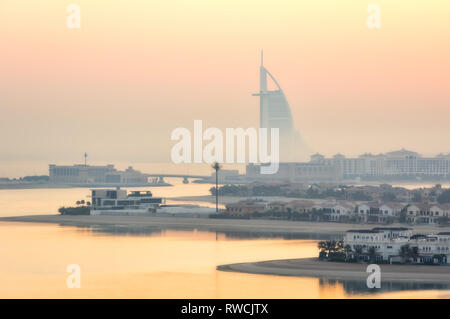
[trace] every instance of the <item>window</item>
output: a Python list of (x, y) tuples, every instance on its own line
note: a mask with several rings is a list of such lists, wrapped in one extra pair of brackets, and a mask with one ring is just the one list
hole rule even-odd
[(161, 203), (161, 198), (143, 198), (142, 200), (141, 198), (141, 203)]

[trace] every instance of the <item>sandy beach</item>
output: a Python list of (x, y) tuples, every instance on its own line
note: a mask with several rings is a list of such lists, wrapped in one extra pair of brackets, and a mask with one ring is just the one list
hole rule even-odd
[[(297, 259), (275, 260), (259, 262), (241, 263), (217, 266), (217, 269), (223, 271), (241, 272), (246, 273), (275, 275), (309, 277), (314, 277), (335, 280), (360, 280), (365, 282), (369, 274), (366, 271), (368, 264), (363, 264), (332, 262), (320, 261), (315, 258), (309, 258), (307, 259)], [(381, 272), (381, 280), (393, 282), (444, 283), (450, 283), (450, 266), (409, 265), (388, 265), (380, 264)]]
[[(236, 219), (221, 219), (201, 218), (158, 216), (96, 216), (84, 215), (80, 216), (66, 215), (32, 215), (28, 216), (1, 217), (0, 221), (17, 222), (50, 223), (63, 225), (87, 227), (92, 226), (126, 226), (130, 228), (136, 227), (141, 229), (146, 227), (151, 228), (156, 227), (174, 229), (187, 230), (224, 231), (259, 233), (268, 232), (276, 234), (310, 234), (343, 235), (347, 230), (354, 229), (369, 229), (375, 227), (382, 227), (378, 225), (349, 224), (339, 223), (317, 222), (288, 221), (286, 220)], [(413, 228), (413, 233), (434, 233), (446, 231), (450, 231), (450, 227), (438, 227), (434, 226), (420, 225)], [(393, 224), (388, 227), (406, 227), (402, 224)]]

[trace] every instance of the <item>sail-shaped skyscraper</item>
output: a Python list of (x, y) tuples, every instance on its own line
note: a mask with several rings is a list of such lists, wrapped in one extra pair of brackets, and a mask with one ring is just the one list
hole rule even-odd
[[(272, 74), (264, 67), (263, 60), (263, 52), (261, 52), (260, 79), (260, 92), (252, 95), (260, 97), (260, 127), (269, 129), (274, 128), (279, 128), (280, 144), (280, 162), (292, 162), (306, 159), (309, 155), (307, 149), (295, 127), (290, 108), (284, 93), (279, 84)], [(268, 90), (268, 75), (277, 88), (274, 90)]]

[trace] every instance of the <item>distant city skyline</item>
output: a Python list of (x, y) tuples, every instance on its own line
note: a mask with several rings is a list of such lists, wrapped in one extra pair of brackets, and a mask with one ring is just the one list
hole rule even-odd
[(383, 24), (379, 30), (366, 28), (367, 4), (358, 0), (341, 1), (330, 0), (325, 3), (281, 1), (247, 1), (245, 5), (236, 0), (215, 3), (204, 1), (155, 0), (150, 2), (134, 1), (76, 1), (82, 12), (80, 29), (67, 29), (65, 4), (47, 0), (38, 1), (25, 0), (2, 2), (0, 13), (1, 46), (0, 57), (2, 73), (0, 80), (0, 161), (75, 162), (85, 151), (97, 162), (170, 162), (170, 132), (177, 127), (191, 127), (193, 119), (202, 119), (206, 127), (259, 127), (258, 102), (251, 94), (258, 91), (258, 79), (254, 76), (259, 67), (258, 55), (261, 47), (269, 58), (265, 64), (276, 76), (288, 97), (293, 119), (303, 138), (313, 150), (326, 155), (341, 153), (351, 156), (367, 152), (378, 153), (404, 148), (428, 155), (450, 152), (444, 143), (450, 136), (450, 91), (450, 19), (450, 3), (434, 0), (425, 2), (401, 0), (381, 3)]
[[(203, 163), (176, 164), (168, 162), (143, 162), (130, 160), (126, 161), (116, 161), (100, 160), (95, 158), (92, 160), (88, 160), (88, 165), (114, 165), (119, 169), (124, 170), (130, 166), (147, 173), (152, 173), (156, 172), (161, 173), (209, 175), (211, 172), (211, 164)], [(83, 165), (84, 158), (83, 154), (79, 154), (78, 158), (66, 161), (48, 161), (44, 160), (40, 161), (0, 161), (0, 178), (4, 177), (9, 178), (16, 178), (29, 175), (44, 175), (48, 174), (48, 164), (53, 163), (59, 165)], [(323, 157), (327, 161), (333, 160), (334, 157), (343, 157), (351, 160), (352, 158), (371, 156), (375, 157), (384, 156), (389, 153), (404, 152), (402, 151), (415, 153), (420, 157), (437, 157), (442, 156), (450, 159), (450, 152), (443, 152), (431, 154), (422, 154), (412, 151), (404, 149), (400, 149), (377, 153), (366, 152), (359, 154), (343, 154), (339, 152), (332, 154), (327, 154), (319, 152), (314, 153), (305, 162), (309, 162), (315, 158)], [(225, 169), (237, 169), (244, 174), (246, 170), (246, 164), (223, 164)]]

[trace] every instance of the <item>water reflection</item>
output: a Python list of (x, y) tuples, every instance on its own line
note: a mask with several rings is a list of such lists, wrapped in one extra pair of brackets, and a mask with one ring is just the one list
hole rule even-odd
[[(285, 233), (262, 231), (243, 232), (241, 231), (217, 231), (199, 230), (194, 227), (187, 227), (183, 227), (183, 231), (196, 232), (200, 232), (212, 234), (216, 234), (216, 238), (233, 239), (240, 239), (244, 240), (249, 239), (273, 239), (296, 240), (300, 239), (311, 240), (342, 240), (342, 235), (310, 233)], [(106, 235), (110, 234), (115, 236), (126, 235), (148, 236), (157, 235), (162, 235), (166, 232), (172, 230), (181, 230), (176, 228), (156, 226), (116, 225), (96, 225), (84, 226), (74, 226), (81, 232), (101, 233)], [(68, 226), (73, 227), (73, 225), (67, 225), (63, 223), (59, 223), (60, 226)]]
[[(135, 226), (131, 227), (127, 225), (93, 225), (91, 226), (76, 226), (79, 232), (86, 232), (95, 234), (98, 233), (106, 235), (118, 236), (123, 235), (146, 236), (158, 235), (162, 235), (164, 231), (161, 227), (157, 227), (141, 226), (143, 227)], [(61, 227), (65, 225), (60, 224)]]
[(328, 234), (321, 234), (310, 232), (312, 233), (284, 233), (282, 234), (274, 232), (252, 232), (230, 231), (224, 232), (217, 232), (219, 233), (223, 233), (226, 237), (234, 239), (252, 239), (267, 238), (291, 240), (301, 239), (316, 240), (342, 240), (342, 235)]
[(450, 284), (446, 283), (431, 283), (409, 282), (397, 282), (381, 281), (381, 287), (372, 289), (368, 288), (365, 281), (351, 280), (340, 280), (319, 278), (319, 284), (324, 287), (330, 287), (341, 286), (347, 294), (353, 295), (357, 294), (358, 295), (365, 294), (369, 295), (373, 295), (381, 293), (403, 291), (428, 290), (450, 290)]
[[(169, 237), (174, 235), (174, 231), (179, 233), (190, 234), (191, 237), (206, 237), (211, 240), (219, 241), (228, 240), (259, 240), (264, 239), (293, 240), (311, 240), (315, 241), (327, 239), (341, 239), (340, 236), (319, 234), (315, 233), (303, 234), (290, 233), (284, 234), (269, 232), (250, 232), (230, 231), (222, 232), (200, 231), (194, 228), (187, 230), (179, 231), (165, 227), (144, 226), (110, 225), (96, 225), (88, 227), (82, 226), (77, 227), (78, 232), (116, 236), (148, 236)], [(380, 289), (371, 289), (367, 287), (365, 280), (346, 280), (318, 278), (319, 286), (327, 291), (332, 290), (342, 291), (348, 295), (367, 296), (390, 292), (409, 291), (442, 290), (450, 290), (450, 284), (442, 283), (395, 282), (382, 281)]]
[[(317, 240), (293, 239), (287, 240), (278, 234), (272, 234), (272, 238), (254, 236), (267, 236), (262, 234), (175, 230), (154, 227), (136, 228), (117, 226), (72, 227), (41, 224), (0, 222), (0, 242), (7, 244), (1, 246), (0, 281), (0, 298), (210, 298), (355, 298), (365, 297), (374, 298), (393, 297), (398, 298), (424, 296), (437, 298), (449, 296), (450, 290), (424, 290), (429, 289), (449, 289), (441, 285), (426, 285), (412, 284), (387, 286), (375, 293), (364, 288), (363, 284), (341, 281), (325, 281), (317, 278), (263, 275), (216, 271), (216, 265), (274, 259), (309, 258), (317, 256)], [(65, 289), (67, 277), (66, 266), (75, 263), (82, 267), (82, 289)], [(404, 289), (422, 289), (411, 292)]]

